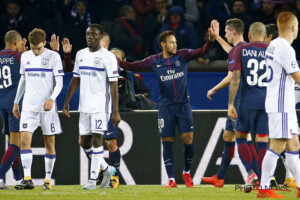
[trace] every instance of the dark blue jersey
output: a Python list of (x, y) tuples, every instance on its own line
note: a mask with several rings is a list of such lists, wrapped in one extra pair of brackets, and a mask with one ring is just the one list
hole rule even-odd
[(268, 45), (263, 42), (250, 42), (252, 43), (245, 44), (236, 48), (235, 52), (236, 62), (232, 65), (231, 70), (241, 70), (241, 77), (240, 82), (241, 82), (240, 105), (239, 103), (240, 109), (265, 109), (266, 88), (267, 82), (267, 76), (265, 60), (265, 52)]
[(2, 50), (0, 53), (0, 108), (5, 108), (9, 109), (13, 107), (14, 99), (16, 94), (19, 81), (20, 77), (19, 71), (20, 69), (20, 63), (21, 53), (19, 52), (14, 51), (6, 49), (7, 50)]
[[(228, 66), (228, 71), (232, 71), (232, 67), (236, 64), (237, 60), (236, 56), (236, 52), (237, 48), (245, 44), (248, 44), (245, 42), (239, 42), (238, 44), (231, 49), (229, 53), (227, 62)], [(234, 104), (235, 107), (237, 108), (240, 98), (241, 85), (240, 83), (239, 88), (235, 97)], [(228, 88), (229, 90), (231, 89), (229, 88)]]
[(130, 63), (122, 61), (119, 61), (119, 65), (124, 68), (128, 70), (135, 71), (143, 71), (150, 70), (154, 71), (159, 82), (160, 91), (159, 102), (159, 106), (166, 106), (174, 104), (180, 104), (189, 102), (189, 97), (188, 93), (187, 82), (188, 62), (193, 59), (195, 59), (207, 53), (210, 48), (211, 43), (206, 43), (203, 47), (195, 50), (187, 50), (189, 49), (178, 50), (174, 55), (169, 58), (164, 58), (162, 53), (151, 56), (141, 61)]

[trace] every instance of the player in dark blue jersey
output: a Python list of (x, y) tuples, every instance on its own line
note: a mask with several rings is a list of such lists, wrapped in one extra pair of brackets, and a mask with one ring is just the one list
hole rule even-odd
[[(226, 22), (225, 30), (226, 34), (225, 36), (229, 42), (227, 43), (219, 36), (215, 38), (221, 45), (226, 52), (229, 52), (228, 65), (228, 75), (218, 84), (215, 87), (208, 91), (207, 96), (210, 100), (212, 100), (211, 96), (219, 90), (229, 86), (232, 79), (232, 73), (230, 70), (231, 66), (235, 64), (236, 61), (235, 57), (236, 49), (245, 44), (243, 37), (244, 25), (242, 21), (238, 19), (231, 19)], [(224, 183), (224, 178), (231, 161), (234, 156), (235, 148), (235, 122), (232, 121), (228, 115), (227, 119), (224, 133), (223, 134), (223, 138), (225, 142), (225, 147), (222, 155), (222, 159), (220, 168), (218, 173), (211, 177), (202, 177), (202, 181), (205, 183), (211, 184), (217, 187), (223, 187)], [(249, 148), (254, 149), (254, 147), (250, 136), (248, 144)], [(219, 25), (216, 21), (212, 26), (214, 30), (219, 28)], [(237, 105), (239, 100), (237, 96), (234, 103)], [(232, 44), (235, 47), (231, 47), (228, 43)]]
[(16, 93), (20, 76), (19, 72), (20, 66), (20, 60), (22, 52), (25, 50), (25, 46), (26, 40), (22, 40), (21, 35), (16, 31), (10, 31), (6, 33), (4, 40), (5, 40), (5, 49), (0, 52), (0, 113), (3, 124), (3, 128), (2, 133), (8, 136), (9, 140), (8, 147), (2, 159), (0, 170), (0, 189), (8, 189), (8, 187), (4, 184), (3, 180), (7, 171), (12, 166), (14, 177), (18, 184), (22, 179), (22, 175), (20, 169), (20, 157), (19, 159), (20, 147), (19, 120), (13, 116), (12, 111), (14, 100)]
[[(260, 176), (260, 172), (263, 158), (268, 147), (268, 136), (269, 132), (268, 127), (268, 117), (265, 111), (265, 101), (266, 95), (267, 75), (265, 61), (265, 52), (268, 45), (263, 41), (266, 33), (266, 29), (265, 25), (259, 22), (255, 22), (250, 26), (249, 33), (249, 37), (250, 43), (242, 45), (236, 48), (235, 55), (235, 62), (230, 69), (232, 71), (233, 77), (230, 87), (228, 109), (228, 114), (232, 120), (237, 121), (236, 130), (237, 130), (236, 139), (241, 160), (245, 167), (248, 173), (248, 178), (247, 183), (252, 184), (257, 182)], [(259, 169), (257, 170), (251, 162), (252, 155), (257, 153), (251, 151), (247, 144), (247, 136), (250, 131), (256, 134), (256, 141), (259, 149), (258, 162)], [(236, 106), (233, 103), (240, 84), (240, 99), (237, 111), (235, 110)]]
[(194, 150), (193, 139), (194, 125), (190, 105), (187, 84), (188, 61), (194, 59), (207, 53), (214, 38), (210, 37), (210, 42), (206, 43), (203, 47), (195, 50), (177, 50), (177, 42), (173, 31), (166, 31), (160, 34), (158, 41), (163, 51), (164, 52), (148, 57), (141, 61), (130, 63), (123, 61), (119, 61), (119, 65), (127, 70), (136, 71), (150, 70), (154, 71), (159, 82), (160, 91), (159, 102), (159, 108), (158, 121), (159, 135), (162, 139), (163, 149), (163, 158), (169, 179), (169, 183), (164, 187), (177, 187), (174, 176), (174, 160), (172, 150), (172, 146), (174, 139), (176, 126), (178, 127), (184, 146), (184, 160), (185, 158), (184, 169), (182, 175), (187, 187), (194, 187), (190, 173), (190, 169), (193, 159)]

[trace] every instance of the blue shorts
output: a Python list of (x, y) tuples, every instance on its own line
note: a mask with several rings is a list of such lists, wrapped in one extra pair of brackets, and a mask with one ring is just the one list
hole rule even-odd
[(0, 109), (0, 114), (3, 124), (3, 128), (2, 133), (9, 136), (10, 132), (19, 132), (20, 117), (18, 119), (14, 117), (12, 112), (12, 108), (9, 109)]
[(242, 110), (238, 113), (237, 126), (237, 131), (244, 132), (249, 132), (258, 134), (267, 135), (269, 134), (268, 121), (268, 116), (265, 110)]
[(118, 135), (118, 126), (114, 126), (112, 122), (112, 115), (111, 113), (107, 128), (107, 132), (106, 130), (103, 136), (103, 139), (106, 140), (113, 139), (117, 139)]
[(230, 117), (227, 115), (226, 123), (225, 128), (226, 131), (230, 131), (235, 132), (236, 128), (236, 122), (232, 121)]
[(159, 136), (162, 137), (175, 137), (175, 127), (176, 125), (180, 133), (193, 132), (194, 132), (194, 126), (191, 108), (189, 103), (185, 103), (187, 104), (177, 104), (168, 106), (164, 106), (159, 108), (158, 118), (158, 122)]

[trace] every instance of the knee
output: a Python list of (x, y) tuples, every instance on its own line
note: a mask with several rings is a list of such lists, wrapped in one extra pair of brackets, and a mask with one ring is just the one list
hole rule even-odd
[(268, 142), (269, 140), (269, 139), (268, 135), (263, 135), (259, 136), (257, 133), (256, 138), (256, 142)]
[(233, 132), (231, 131), (225, 131), (223, 135), (223, 140), (227, 142), (234, 142), (235, 141), (235, 137)]
[(115, 139), (111, 140), (105, 140), (105, 142), (109, 151), (112, 152), (118, 151), (117, 150), (118, 148), (117, 143)]
[(189, 144), (193, 143), (193, 133), (188, 133), (190, 134), (186, 134), (182, 139), (183, 139), (183, 143), (185, 144)]
[(99, 147), (103, 145), (102, 139), (101, 135), (96, 134), (98, 135), (94, 134), (92, 139), (92, 143), (93, 147)]

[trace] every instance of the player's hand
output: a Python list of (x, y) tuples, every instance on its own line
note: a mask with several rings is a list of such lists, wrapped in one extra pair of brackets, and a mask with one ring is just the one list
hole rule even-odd
[(236, 110), (234, 106), (235, 105), (230, 104), (228, 107), (228, 115), (231, 119), (234, 123), (235, 122), (237, 117), (238, 117)]
[(19, 51), (24, 52), (28, 50), (28, 46), (26, 46), (27, 40), (28, 39), (24, 38), (22, 40), (22, 49)]
[(20, 116), (19, 105), (18, 104), (14, 104), (13, 106), (13, 110), (12, 111), (15, 118), (19, 118)]
[(117, 126), (119, 123), (121, 119), (120, 115), (118, 111), (114, 111), (116, 112), (113, 112), (112, 117), (112, 121), (114, 126)]
[(51, 110), (54, 103), (54, 100), (50, 98), (45, 102), (44, 107), (44, 111), (50, 111)]
[(72, 49), (72, 44), (71, 46), (70, 42), (68, 38), (64, 38), (62, 42), (63, 52), (66, 53), (71, 53)]
[(208, 28), (209, 34), (209, 35), (213, 37), (214, 38), (215, 38), (219, 36), (219, 22), (216, 20), (212, 20), (211, 23), (209, 30)]
[(213, 89), (212, 89), (208, 91), (207, 94), (207, 98), (210, 100), (212, 100), (211, 96), (215, 94), (217, 92)]
[(68, 118), (70, 118), (71, 117), (69, 113), (69, 104), (66, 104), (65, 102), (63, 109), (63, 115), (67, 117)]
[(51, 40), (50, 45), (51, 49), (55, 51), (59, 51), (60, 46), (59, 43), (59, 36), (55, 37), (57, 36), (54, 34), (51, 36)]

